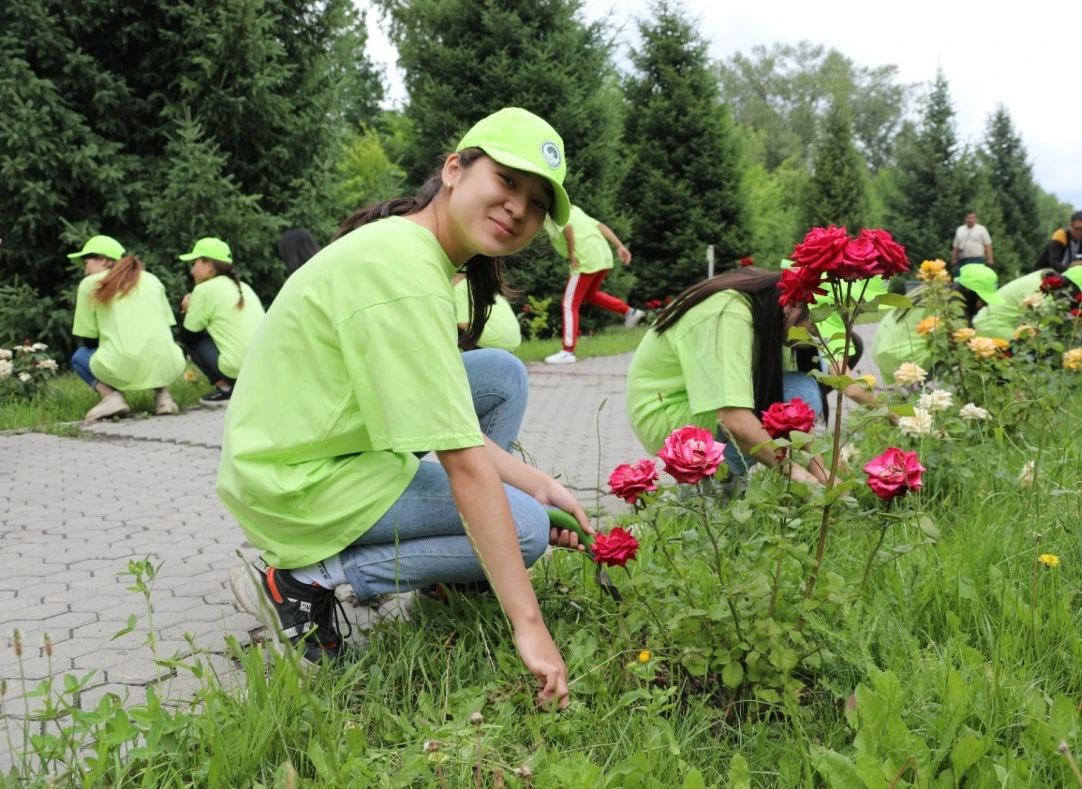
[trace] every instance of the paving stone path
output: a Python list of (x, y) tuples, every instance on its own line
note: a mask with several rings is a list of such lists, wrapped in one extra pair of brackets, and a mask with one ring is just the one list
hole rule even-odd
[[(39, 682), (51, 676), (94, 674), (77, 698), (81, 709), (92, 709), (107, 692), (141, 702), (152, 683), (166, 699), (190, 699), (197, 683), (190, 674), (156, 666), (145, 639), (150, 627), (143, 595), (132, 591), (128, 565), (148, 557), (161, 568), (153, 584), (151, 599), (160, 657), (187, 656), (199, 649), (202, 658), (229, 676), (234, 667), (224, 648), (227, 635), (245, 644), (260, 631), (257, 621), (239, 608), (227, 586), (229, 568), (255, 554), (214, 493), (224, 411), (195, 409), (179, 416), (123, 420), (93, 426), (80, 438), (34, 433), (0, 435), (0, 678), (8, 682), (2, 704), (18, 749), (22, 744), (22, 721), (42, 708), (42, 699), (30, 695)], [(562, 367), (530, 364), (531, 398), (520, 439), (532, 463), (568, 483), (587, 509), (618, 510), (623, 503), (597, 492), (614, 466), (644, 456), (628, 427), (624, 402), (625, 375), (631, 354), (585, 360)], [(4, 736), (0, 736), (0, 771), (7, 767), (11, 756)], [(135, 614), (135, 632), (113, 640)], [(17, 660), (12, 633), (21, 632), (22, 658)], [(31, 734), (57, 724), (33, 721)], [(352, 615), (361, 620), (372, 612), (351, 606)], [(51, 639), (51, 656), (46, 656), (45, 637)], [(873, 372), (866, 361), (857, 372)]]

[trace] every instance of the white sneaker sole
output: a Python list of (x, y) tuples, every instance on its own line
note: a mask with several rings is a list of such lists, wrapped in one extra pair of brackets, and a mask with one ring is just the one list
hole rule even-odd
[[(254, 576), (256, 571), (247, 564), (234, 566), (230, 571), (230, 586), (234, 595), (244, 610), (257, 619), (264, 629), (264, 642), (272, 646), (279, 655), (284, 657), (286, 650), (292, 648), (292, 644), (285, 643), (280, 634), (280, 627), (275, 613), (267, 604)], [(309, 661), (302, 659), (301, 665), (313, 665)]]
[(568, 364), (572, 364), (577, 362), (577, 358), (573, 356), (571, 357), (565, 357), (554, 359), (547, 358), (543, 361), (547, 364), (557, 365)]
[(90, 410), (84, 418), (84, 424), (90, 424), (108, 418), (121, 415), (129, 414), (131, 410), (129, 405), (125, 404), (119, 404), (95, 413), (96, 406)]

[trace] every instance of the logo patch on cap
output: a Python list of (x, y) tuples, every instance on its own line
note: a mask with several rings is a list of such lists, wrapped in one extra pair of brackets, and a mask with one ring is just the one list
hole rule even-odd
[(553, 141), (545, 141), (541, 147), (541, 154), (547, 164), (554, 170), (560, 167), (562, 160), (561, 153), (558, 146)]

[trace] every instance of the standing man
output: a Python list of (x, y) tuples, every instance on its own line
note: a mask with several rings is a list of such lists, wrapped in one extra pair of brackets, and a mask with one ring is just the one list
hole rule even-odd
[(545, 221), (545, 229), (556, 251), (570, 262), (570, 273), (561, 302), (563, 349), (545, 358), (545, 362), (551, 364), (576, 363), (575, 348), (578, 334), (579, 310), (583, 302), (625, 316), (624, 326), (631, 329), (640, 322), (645, 313), (600, 290), (603, 281), (614, 265), (612, 246), (625, 266), (631, 262), (631, 253), (609, 227), (588, 215), (576, 205), (571, 205), (568, 223), (561, 228), (550, 218)]
[(1078, 211), (1071, 215), (1069, 226), (1056, 230), (1035, 264), (1034, 270), (1040, 270), (1050, 268), (1062, 273), (1082, 256), (1082, 211)]
[(984, 226), (977, 223), (976, 211), (968, 210), (965, 216), (964, 224), (957, 228), (953, 243), (951, 267), (952, 273), (956, 276), (962, 266), (972, 263), (983, 263), (991, 267), (994, 266), (991, 237)]

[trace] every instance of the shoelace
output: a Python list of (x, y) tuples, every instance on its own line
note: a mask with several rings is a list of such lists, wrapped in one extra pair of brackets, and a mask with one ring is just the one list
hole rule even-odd
[[(330, 626), (338, 637), (340, 648), (341, 642), (351, 637), (352, 633), (352, 626), (342, 604), (332, 590), (312, 604), (311, 619), (317, 626), (317, 635), (325, 626), (325, 620), (327, 626)], [(347, 631), (343, 634), (340, 630), (343, 621)], [(341, 614), (341, 622), (338, 615)]]

